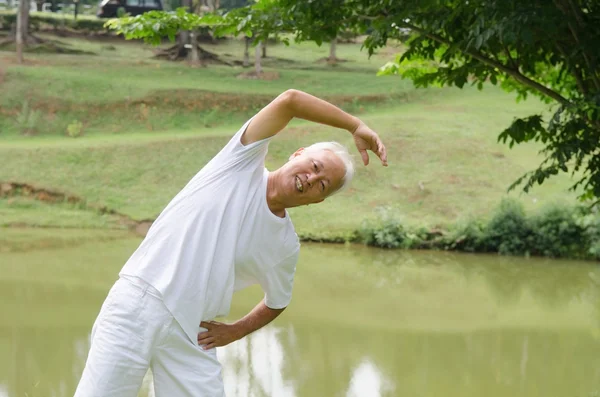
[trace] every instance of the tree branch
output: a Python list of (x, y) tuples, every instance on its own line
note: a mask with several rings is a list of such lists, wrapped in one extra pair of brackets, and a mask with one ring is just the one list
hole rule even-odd
[(519, 66), (517, 62), (512, 57), (510, 53), (510, 50), (505, 46), (507, 45), (502, 44), (503, 47), (507, 55), (509, 60), (510, 60), (512, 65), (515, 70), (518, 70)]
[[(577, 30), (573, 25), (570, 17), (569, 19), (569, 14), (573, 14), (573, 17), (580, 26), (581, 28), (585, 28), (583, 19), (578, 15), (577, 10), (575, 6), (570, 0), (566, 0), (567, 5), (561, 5), (558, 0), (554, 0), (555, 6), (565, 14), (567, 15), (568, 20), (567, 24), (570, 31), (576, 43), (580, 49), (586, 65), (590, 71), (590, 76), (594, 85), (595, 85), (596, 90), (600, 90), (600, 81), (594, 69), (586, 52), (581, 43)], [(572, 11), (572, 13), (569, 12), (569, 7)]]
[[(566, 106), (572, 106), (571, 102), (558, 93), (531, 79), (523, 75), (517, 70), (510, 68), (503, 64), (487, 57), (479, 52), (469, 49), (463, 49), (462, 51), (466, 54), (476, 59), (485, 64), (496, 68), (504, 72), (523, 84), (538, 91), (562, 104)], [(403, 21), (398, 23), (413, 30), (437, 42), (448, 45), (452, 45), (451, 41), (433, 33), (430, 33), (423, 29), (408, 22)]]
[(570, 65), (567, 61), (567, 56), (566, 52), (563, 48), (557, 40), (556, 47), (565, 60), (565, 63), (572, 72), (576, 80), (577, 84), (579, 88), (582, 92), (585, 98), (589, 93), (584, 83), (580, 70), (579, 71), (575, 65)]

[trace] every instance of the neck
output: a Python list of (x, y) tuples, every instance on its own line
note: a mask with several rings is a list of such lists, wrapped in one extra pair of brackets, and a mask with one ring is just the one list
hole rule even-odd
[(285, 215), (285, 207), (279, 197), (278, 193), (276, 189), (276, 181), (278, 177), (276, 170), (275, 172), (270, 172), (268, 176), (266, 198), (268, 207), (273, 214), (284, 219)]

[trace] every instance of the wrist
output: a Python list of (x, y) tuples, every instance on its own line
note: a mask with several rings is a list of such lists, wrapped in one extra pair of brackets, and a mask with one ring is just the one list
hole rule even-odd
[(350, 116), (353, 118), (350, 128), (348, 128), (348, 130), (353, 136), (354, 134), (362, 123), (362, 121), (358, 118), (354, 116)]
[(247, 331), (245, 326), (243, 322), (241, 320), (231, 324), (234, 328), (234, 336), (237, 340), (241, 339), (250, 333), (250, 332)]

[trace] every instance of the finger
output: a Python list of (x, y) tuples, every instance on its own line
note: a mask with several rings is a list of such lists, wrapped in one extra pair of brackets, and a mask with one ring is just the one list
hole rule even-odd
[(199, 345), (207, 345), (215, 342), (215, 338), (213, 337), (208, 337), (210, 338), (206, 338), (202, 340), (200, 340), (198, 341)]
[(368, 165), (369, 161), (369, 158), (366, 150), (362, 149), (364, 150), (360, 150), (360, 152), (363, 162), (365, 166)]
[(198, 338), (197, 336), (198, 341), (205, 340), (209, 338), (212, 338), (213, 336), (212, 334), (208, 332), (206, 332), (198, 334)]
[(387, 152), (385, 147), (381, 142), (380, 145), (378, 152), (378, 155), (381, 160), (383, 165), (386, 166), (387, 166)]
[(213, 326), (212, 322), (207, 322), (203, 321), (200, 323), (200, 327), (205, 328), (209, 330), (213, 327)]
[(217, 346), (216, 345), (215, 343), (211, 343), (211, 344), (206, 345), (202, 347), (205, 350), (209, 350)]

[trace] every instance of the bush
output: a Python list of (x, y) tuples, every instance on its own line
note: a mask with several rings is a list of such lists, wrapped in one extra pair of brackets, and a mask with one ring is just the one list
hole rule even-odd
[(588, 246), (588, 239), (585, 233), (585, 229), (577, 220), (581, 215), (581, 211), (573, 207), (552, 206), (545, 209), (532, 217), (531, 223), (533, 234), (530, 242), (532, 254), (553, 257), (568, 257), (575, 258), (585, 256)]
[(527, 217), (521, 204), (513, 200), (503, 200), (488, 223), (476, 219), (472, 219), (459, 223), (446, 232), (440, 229), (416, 228), (409, 228), (401, 222), (400, 218), (389, 209), (380, 209), (378, 219), (370, 222), (364, 222), (353, 241), (384, 248), (415, 248), (424, 249), (428, 248), (481, 253), (496, 252), (503, 255), (532, 255), (552, 257), (591, 259), (600, 259), (600, 215), (598, 211), (580, 207), (549, 206), (543, 209), (531, 217)]
[(597, 210), (589, 210), (577, 219), (577, 223), (584, 231), (584, 235), (587, 242), (586, 252), (587, 256), (596, 259), (600, 259), (600, 215)]
[(471, 219), (458, 224), (453, 228), (451, 230), (444, 242), (444, 249), (471, 252), (485, 252), (485, 227), (483, 223), (475, 219)]
[(409, 240), (406, 232), (398, 217), (394, 215), (390, 209), (384, 208), (379, 210), (379, 219), (375, 222), (364, 222), (358, 232), (359, 240), (368, 245), (385, 248), (396, 248), (403, 247), (408, 248), (406, 244)]
[(27, 100), (23, 102), (21, 110), (17, 115), (15, 120), (18, 128), (21, 134), (26, 135), (32, 135), (36, 134), (39, 126), (40, 118), (41, 114), (39, 111), (32, 109), (28, 101)]
[(529, 255), (529, 241), (533, 233), (530, 223), (527, 218), (521, 204), (513, 200), (504, 199), (501, 203), (499, 208), (485, 228), (482, 238), (482, 252), (497, 252), (501, 254), (514, 255)]

